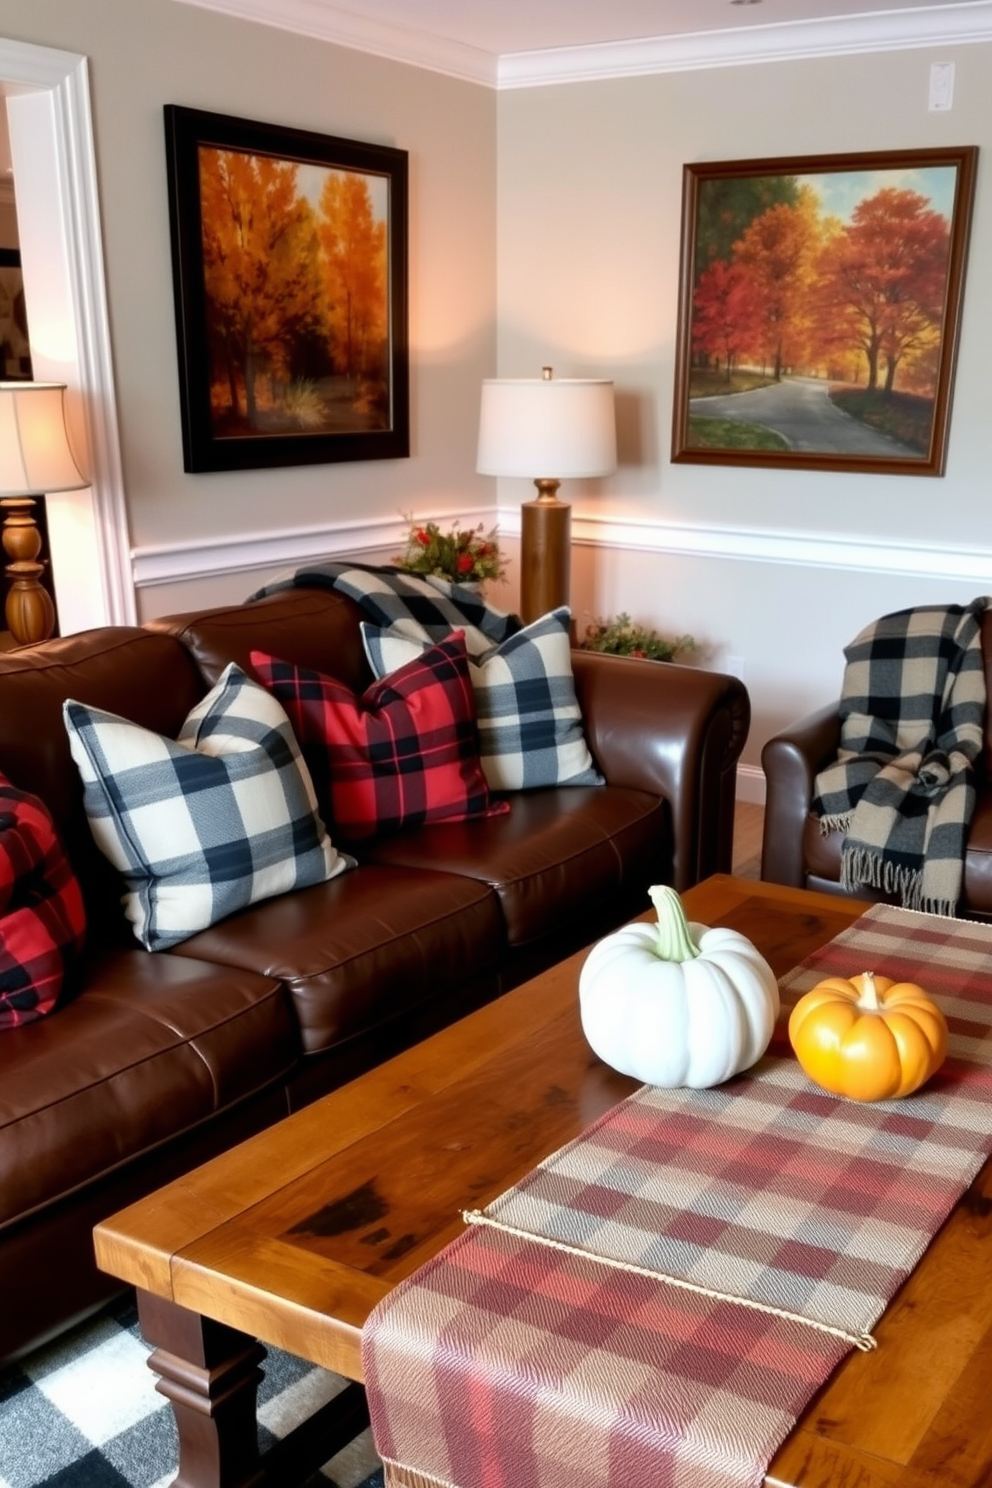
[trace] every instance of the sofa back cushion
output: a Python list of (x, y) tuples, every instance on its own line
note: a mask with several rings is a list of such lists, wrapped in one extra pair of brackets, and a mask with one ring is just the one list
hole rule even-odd
[(149, 620), (147, 628), (175, 636), (191, 652), (208, 687), (213, 685), (231, 660), (250, 673), (250, 651), (263, 651), (282, 660), (332, 677), (359, 694), (374, 680), (364, 652), (359, 626), (363, 614), (355, 601), (331, 590), (301, 588), (281, 591), (252, 602)]
[(121, 907), (121, 880), (94, 843), (83, 806), (83, 792), (62, 719), (63, 702), (70, 697), (99, 708), (124, 715), (161, 734), (176, 736), (190, 710), (207, 690), (189, 653), (175, 638), (136, 627), (105, 627), (0, 654), (0, 770), (19, 788), (43, 799), (82, 888), (90, 931), (112, 936), (120, 944), (133, 944), (133, 938)]

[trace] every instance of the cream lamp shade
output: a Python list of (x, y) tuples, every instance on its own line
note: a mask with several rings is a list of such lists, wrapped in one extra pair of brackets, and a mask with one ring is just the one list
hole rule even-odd
[(490, 475), (556, 479), (593, 477), (614, 473), (617, 464), (613, 382), (604, 380), (555, 379), (544, 377), (537, 379), (484, 380), (482, 388), (477, 465), (477, 472)]
[(487, 379), (482, 385), (477, 462), (478, 473), (534, 479), (539, 497), (522, 505), (520, 612), (525, 623), (569, 602), (570, 536), (570, 507), (556, 497), (561, 479), (603, 476), (614, 472), (617, 464), (613, 381), (597, 379), (553, 379), (552, 369), (545, 366), (541, 379)]
[(37, 496), (78, 489), (86, 485), (70, 450), (64, 416), (65, 384), (22, 381), (0, 382), (0, 508), (5, 516), (0, 536), (5, 554), (11, 560), (3, 571), (9, 584), (4, 607), (7, 628), (19, 646), (47, 639), (54, 629), (56, 616), (53, 600), (42, 582), (46, 564), (38, 559), (43, 545), (34, 512)]
[(69, 447), (64, 415), (64, 383), (21, 382), (0, 382), (0, 496), (34, 496), (82, 488), (87, 484), (77, 467)]

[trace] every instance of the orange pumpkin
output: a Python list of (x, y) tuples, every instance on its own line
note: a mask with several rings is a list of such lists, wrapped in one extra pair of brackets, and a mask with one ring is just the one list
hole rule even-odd
[(800, 998), (789, 1017), (789, 1039), (803, 1069), (816, 1083), (832, 1093), (864, 1102), (903, 1097), (917, 1089), (939, 1069), (947, 1053), (947, 1025), (943, 1014), (920, 986), (867, 972), (851, 979), (828, 977)]

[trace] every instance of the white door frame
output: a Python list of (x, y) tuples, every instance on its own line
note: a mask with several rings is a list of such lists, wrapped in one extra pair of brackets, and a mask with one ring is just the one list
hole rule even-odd
[(128, 535), (110, 341), (87, 64), (85, 56), (0, 38), (0, 92), (6, 94), (25, 294), (29, 319), (34, 378), (65, 382), (69, 435), (80, 469), (93, 483), (83, 490), (48, 496), (46, 503), (54, 580), (62, 634), (108, 623), (134, 623), (137, 614)]

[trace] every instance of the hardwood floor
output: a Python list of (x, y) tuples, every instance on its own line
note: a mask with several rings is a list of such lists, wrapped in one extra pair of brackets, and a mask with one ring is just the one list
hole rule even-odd
[(764, 810), (761, 805), (738, 801), (735, 812), (733, 871), (736, 876), (756, 879), (760, 878), (760, 863)]

